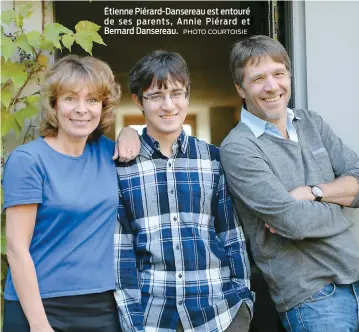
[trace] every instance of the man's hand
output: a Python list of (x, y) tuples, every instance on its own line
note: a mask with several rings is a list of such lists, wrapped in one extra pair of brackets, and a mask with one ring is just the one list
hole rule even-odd
[(269, 224), (265, 223), (265, 227), (269, 229), (269, 230), (272, 234), (276, 234), (276, 233), (275, 229), (270, 226)]
[(118, 158), (120, 162), (128, 162), (133, 159), (137, 157), (140, 151), (140, 142), (138, 133), (135, 129), (128, 127), (124, 127), (120, 132), (117, 138), (116, 143), (114, 154), (112, 158), (114, 160)]
[(311, 187), (307, 186), (300, 186), (302, 187), (298, 187), (288, 193), (296, 200), (306, 200), (313, 201), (315, 200), (315, 196), (312, 194)]

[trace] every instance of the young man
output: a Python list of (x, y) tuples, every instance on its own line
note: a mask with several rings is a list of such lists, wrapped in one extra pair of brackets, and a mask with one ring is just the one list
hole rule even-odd
[(249, 266), (243, 233), (234, 211), (219, 158), (219, 149), (188, 135), (181, 129), (188, 110), (190, 83), (187, 65), (179, 54), (163, 51), (156, 51), (144, 57), (134, 66), (130, 74), (130, 89), (134, 100), (145, 116), (147, 127), (140, 138), (141, 150), (137, 158), (129, 163), (118, 165), (119, 191), (120, 199), (118, 228), (115, 237), (115, 258), (118, 288), (116, 295), (122, 329), (127, 331), (248, 331), (253, 305), (253, 299), (249, 287)]
[(343, 213), (343, 206), (359, 208), (359, 157), (345, 146), (318, 114), (305, 110), (292, 110), (287, 107), (291, 92), (291, 68), (288, 54), (280, 43), (266, 36), (254, 36), (235, 44), (231, 54), (231, 67), (236, 89), (245, 102), (239, 124), (230, 133), (221, 145), (221, 157), (235, 205), (243, 223), (245, 232), (249, 239), (254, 259), (269, 285), (270, 292), (287, 331), (329, 332), (358, 331), (359, 267), (359, 246), (350, 229), (353, 224)]

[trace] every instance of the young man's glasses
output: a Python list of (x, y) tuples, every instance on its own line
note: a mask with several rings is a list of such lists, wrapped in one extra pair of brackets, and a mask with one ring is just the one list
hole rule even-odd
[[(175, 91), (171, 93), (169, 93), (169, 95), (173, 102), (174, 101), (181, 101), (187, 98), (187, 97), (189, 93), (188, 91)], [(166, 98), (166, 94), (158, 93), (157, 93), (150, 95), (146, 96), (142, 96), (143, 98), (152, 102), (163, 102)]]

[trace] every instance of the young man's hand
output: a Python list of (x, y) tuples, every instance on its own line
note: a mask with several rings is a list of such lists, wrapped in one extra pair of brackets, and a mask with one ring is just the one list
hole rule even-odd
[(118, 158), (120, 162), (128, 162), (133, 159), (137, 157), (140, 151), (140, 142), (138, 133), (135, 129), (128, 127), (124, 127), (120, 132), (117, 138), (116, 143), (114, 154), (112, 158), (114, 160)]

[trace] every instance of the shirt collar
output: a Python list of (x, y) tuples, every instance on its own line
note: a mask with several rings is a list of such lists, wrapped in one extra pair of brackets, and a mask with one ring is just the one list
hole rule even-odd
[[(147, 130), (146, 126), (143, 130), (141, 137), (140, 137), (142, 142), (146, 144), (144, 144), (144, 149), (146, 150), (148, 154), (152, 156), (155, 150), (161, 151), (160, 150), (160, 145), (158, 141), (157, 141), (152, 137), (147, 134)], [(188, 136), (183, 129), (182, 130), (176, 141), (173, 143), (175, 148), (179, 147), (181, 149), (182, 153), (185, 153), (188, 145)]]
[[(243, 107), (242, 106), (241, 117), (241, 121), (249, 127), (255, 136), (257, 138), (262, 135), (265, 131), (267, 123), (269, 123), (269, 122), (259, 118), (248, 111)], [(287, 108), (288, 119), (292, 122), (295, 119), (301, 119), (295, 115), (293, 110), (289, 108)]]

